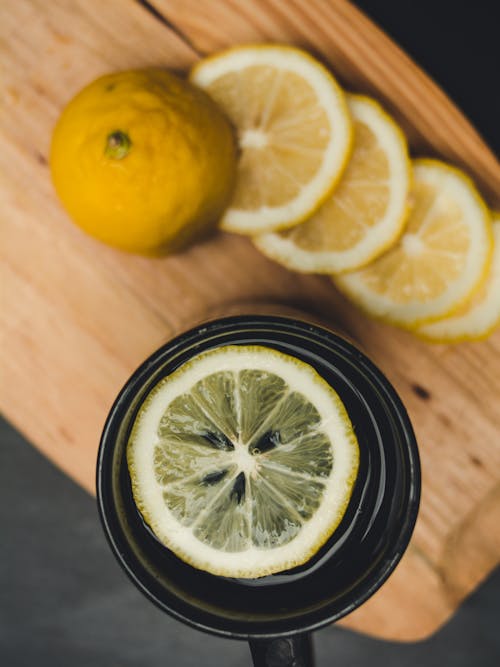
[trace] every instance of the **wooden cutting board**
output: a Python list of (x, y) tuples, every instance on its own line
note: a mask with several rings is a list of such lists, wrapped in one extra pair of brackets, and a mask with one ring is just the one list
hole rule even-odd
[(70, 224), (51, 188), (47, 160), (51, 131), (62, 106), (84, 85), (97, 76), (113, 70), (154, 65), (185, 71), (199, 56), (230, 44), (264, 40), (289, 42), (305, 46), (329, 63), (347, 88), (376, 95), (399, 120), (409, 136), (414, 154), (440, 155), (468, 170), (491, 205), (500, 207), (500, 165), (470, 125), (442, 92), (370, 21), (345, 0), (105, 0), (3, 0), (0, 9), (0, 45), (3, 68), (3, 117), (0, 131), (1, 199), (1, 407), (7, 417), (42, 451), (91, 493), (94, 489), (94, 466), (100, 432), (111, 401), (134, 368), (155, 348), (192, 323), (241, 302), (265, 301), (294, 305), (336, 322), (361, 344), (397, 387), (412, 416), (420, 445), (423, 468), (423, 495), (420, 515), (411, 546), (392, 578), (368, 603), (344, 620), (344, 626), (385, 638), (415, 641), (436, 630), (500, 560), (500, 331), (484, 343), (430, 347), (395, 329), (367, 320), (335, 291), (327, 278), (294, 275), (263, 258), (246, 239), (222, 234), (180, 255), (163, 259), (148, 259), (125, 255), (92, 241)]

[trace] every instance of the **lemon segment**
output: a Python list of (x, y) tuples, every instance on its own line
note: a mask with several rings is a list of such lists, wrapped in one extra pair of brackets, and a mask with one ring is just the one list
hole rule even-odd
[(364, 268), (333, 277), (334, 283), (350, 298), (367, 313), (388, 322), (410, 329), (446, 316), (465, 303), (486, 277), (490, 265), (493, 242), (490, 213), (470, 179), (462, 172), (438, 160), (418, 159), (413, 162), (414, 182), (412, 195), (414, 203), (403, 234), (391, 249)]
[(337, 528), (347, 507), (358, 470), (359, 450), (350, 420), (338, 395), (308, 364), (269, 348), (258, 346), (226, 346), (202, 353), (158, 383), (145, 400), (134, 423), (127, 448), (127, 458), (135, 503), (156, 536), (180, 558), (195, 567), (221, 576), (255, 578), (297, 566), (311, 558)]
[(288, 46), (262, 45), (233, 48), (201, 61), (191, 72), (190, 80), (205, 90), (220, 106), (231, 120), (237, 131), (240, 153), (235, 191), (231, 204), (222, 217), (221, 225), (224, 230), (253, 235), (261, 232), (287, 228), (299, 223), (312, 214), (332, 190), (343, 170), (351, 148), (352, 130), (350, 117), (343, 93), (333, 77), (322, 65), (302, 50)]
[(401, 234), (408, 211), (408, 194), (411, 178), (411, 169), (405, 137), (394, 121), (375, 101), (368, 97), (350, 94), (346, 96), (353, 121), (354, 133), (353, 150), (346, 168), (336, 188), (326, 201), (308, 220), (289, 230), (261, 235), (254, 239), (255, 244), (264, 254), (290, 268), (302, 272), (333, 273), (356, 269), (366, 264), (387, 249)]
[(416, 331), (417, 335), (430, 341), (439, 342), (455, 342), (479, 340), (486, 338), (500, 323), (500, 213), (493, 213), (494, 251), (490, 270), (486, 280), (473, 295), (472, 299), (465, 304), (451, 316), (420, 327)]

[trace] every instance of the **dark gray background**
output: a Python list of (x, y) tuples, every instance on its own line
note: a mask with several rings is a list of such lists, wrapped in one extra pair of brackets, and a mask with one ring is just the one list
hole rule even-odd
[[(0, 663), (2, 667), (191, 667), (250, 667), (250, 656), (245, 643), (216, 638), (188, 628), (160, 612), (129, 583), (111, 555), (98, 522), (94, 500), (54, 467), (5, 422), (0, 422), (0, 484), (2, 499), (0, 505), (1, 539), (0, 562)], [(318, 665), (345, 667), (368, 665), (372, 667), (498, 667), (500, 654), (500, 575), (499, 571), (469, 599), (450, 623), (434, 637), (424, 643), (400, 645), (371, 639), (337, 628), (328, 628), (314, 634)]]
[[(60, 667), (134, 667), (223, 665), (241, 667), (251, 664), (246, 644), (219, 639), (194, 631), (163, 615), (137, 592), (115, 564), (98, 523), (94, 500), (45, 460), (13, 429), (0, 419), (0, 518), (1, 524), (0, 569), (0, 667)], [(362, 0), (357, 3), (383, 26), (442, 85), (480, 129), (494, 149), (500, 150), (498, 74), (500, 67), (500, 42), (494, 14), (495, 0), (458, 1), (446, 0)], [(419, 644), (396, 644), (367, 638), (338, 628), (328, 628), (314, 635), (318, 664), (348, 667), (369, 664), (374, 667), (438, 667), (497, 667), (500, 661), (500, 572), (495, 573), (462, 607), (452, 620), (432, 638)]]

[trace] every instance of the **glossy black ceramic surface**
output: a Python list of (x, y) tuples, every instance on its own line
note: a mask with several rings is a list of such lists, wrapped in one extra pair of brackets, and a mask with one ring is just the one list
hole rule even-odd
[[(221, 635), (239, 638), (284, 636), (318, 628), (345, 615), (361, 604), (376, 591), (394, 569), (409, 541), (417, 515), (420, 492), (420, 469), (415, 437), (406, 411), (392, 386), (379, 370), (351, 343), (325, 329), (296, 320), (266, 316), (240, 316), (218, 320), (196, 328), (176, 338), (155, 352), (132, 376), (120, 393), (110, 413), (102, 436), (97, 469), (98, 506), (105, 532), (117, 559), (136, 586), (163, 610), (194, 627)], [(319, 553), (305, 565), (290, 571), (254, 580), (230, 579), (214, 576), (186, 565), (158, 541), (144, 523), (133, 502), (125, 454), (129, 432), (138, 408), (152, 387), (161, 379), (200, 351), (228, 344), (261, 344), (301, 358), (315, 368), (338, 393), (346, 406), (354, 426), (360, 447), (360, 469), (350, 504), (341, 524)]]

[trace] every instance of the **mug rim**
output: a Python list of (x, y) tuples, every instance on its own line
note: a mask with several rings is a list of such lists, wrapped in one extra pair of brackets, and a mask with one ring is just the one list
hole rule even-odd
[[(283, 316), (245, 314), (219, 318), (198, 325), (178, 335), (158, 348), (143, 361), (129, 377), (119, 392), (110, 409), (102, 432), (97, 459), (96, 476), (97, 505), (100, 519), (108, 543), (116, 559), (128, 577), (147, 598), (163, 611), (180, 621), (196, 629), (221, 637), (240, 639), (267, 639), (290, 636), (313, 631), (330, 624), (349, 614), (369, 599), (386, 581), (401, 559), (410, 541), (417, 518), (421, 493), (421, 470), (416, 438), (407, 412), (397, 392), (385, 375), (366, 355), (347, 339), (318, 324)], [(105, 488), (104, 473), (112, 458), (114, 449), (112, 441), (134, 398), (147, 381), (150, 372), (166, 363), (168, 358), (192, 339), (222, 329), (232, 329), (244, 324), (253, 325), (282, 325), (304, 334), (319, 335), (350, 355), (355, 355), (357, 364), (362, 364), (364, 372), (376, 381), (390, 407), (392, 417), (397, 418), (399, 429), (404, 437), (408, 461), (410, 485), (405, 499), (407, 508), (397, 539), (391, 544), (383, 563), (364, 581), (353, 602), (340, 611), (328, 611), (328, 605), (320, 619), (300, 624), (300, 615), (289, 618), (291, 627), (267, 632), (245, 632), (222, 627), (224, 619), (203, 609), (203, 614), (219, 620), (219, 624), (209, 624), (192, 617), (173, 607), (155, 595), (137, 574), (117, 540), (109, 515), (113, 494)]]

